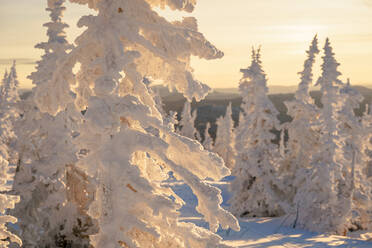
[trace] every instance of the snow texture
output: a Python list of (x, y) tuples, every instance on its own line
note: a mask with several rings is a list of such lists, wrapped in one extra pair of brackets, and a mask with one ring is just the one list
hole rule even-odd
[[(321, 248), (332, 247), (341, 247), (339, 248), (355, 247), (366, 248), (371, 246), (370, 241), (365, 240), (371, 238), (371, 233), (360, 233), (353, 238), (349, 237), (317, 233), (311, 232), (297, 228), (293, 228), (293, 219), (288, 218), (288, 216), (273, 218), (240, 218), (239, 222), (241, 229), (239, 232), (230, 229), (226, 230), (219, 229), (217, 233), (224, 239), (223, 243), (232, 247), (247, 248), (285, 247), (297, 247), (301, 248), (310, 247), (317, 247)], [(171, 180), (163, 183), (164, 186), (171, 187), (175, 193), (185, 201), (185, 205), (180, 209), (182, 221), (194, 223), (203, 227), (208, 227), (208, 224), (201, 220), (200, 216), (195, 209), (197, 203), (197, 199), (193, 194), (191, 190), (184, 182)], [(205, 182), (221, 189), (224, 201), (221, 206), (228, 207), (228, 202), (231, 197), (231, 193), (229, 192), (230, 178), (219, 182), (207, 181)]]

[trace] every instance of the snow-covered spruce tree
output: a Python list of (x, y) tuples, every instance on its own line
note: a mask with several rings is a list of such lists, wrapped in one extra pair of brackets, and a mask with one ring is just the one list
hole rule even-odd
[(9, 194), (9, 187), (7, 187), (7, 183), (12, 180), (12, 176), (9, 172), (9, 165), (7, 159), (6, 160), (7, 154), (7, 148), (4, 144), (0, 143), (0, 247), (3, 248), (9, 247), (7, 246), (12, 243), (17, 243), (22, 246), (22, 240), (14, 234), (9, 231), (6, 226), (7, 223), (13, 223), (17, 222), (17, 218), (7, 214), (7, 209), (12, 209), (19, 200), (19, 196)]
[(166, 116), (164, 119), (163, 117), (164, 121), (164, 125), (169, 127), (171, 130), (176, 131), (176, 125), (178, 125), (177, 114), (177, 112), (175, 111), (170, 111)]
[(280, 131), (279, 142), (279, 152), (282, 158), (284, 158), (287, 151), (286, 147), (285, 136), (285, 127), (282, 127), (282, 130)]
[(13, 186), (13, 190), (21, 196), (21, 201), (11, 213), (19, 218), (20, 234), (24, 243), (28, 247), (88, 247), (89, 242), (88, 235), (94, 232), (94, 224), (87, 214), (88, 206), (92, 200), (94, 191), (88, 183), (89, 179), (83, 172), (75, 167), (77, 150), (73, 143), (74, 136), (77, 135), (77, 125), (81, 120), (80, 114), (69, 108), (55, 116), (39, 112), (32, 98), (25, 103), (30, 105), (26, 110), (22, 119), (18, 121), (16, 134), (19, 139), (16, 146), (20, 154)]
[[(19, 83), (17, 75), (16, 66), (16, 62), (14, 61), (9, 73), (5, 72), (2, 84), (0, 90), (0, 110), (3, 115), (6, 115), (9, 120), (9, 121), (13, 122), (17, 119), (19, 115), (18, 106), (20, 98), (19, 97), (18, 91)], [(4, 142), (10, 142), (10, 140), (8, 140)]]
[(213, 140), (209, 133), (209, 131), (211, 127), (209, 121), (206, 125), (206, 127), (204, 133), (204, 139), (202, 145), (203, 143), (203, 146), (206, 150), (213, 151)]
[[(220, 224), (225, 228), (239, 229), (237, 221), (231, 214), (220, 207), (221, 199), (220, 190), (200, 180), (209, 177), (217, 180), (230, 173), (219, 157), (204, 150), (199, 143), (174, 133), (170, 127), (165, 125), (153, 99), (142, 80), (144, 76), (163, 80), (176, 88), (190, 100), (194, 97), (201, 100), (210, 88), (193, 79), (189, 63), (191, 54), (208, 59), (218, 58), (223, 55), (197, 31), (196, 19), (188, 17), (181, 22), (169, 22), (152, 9), (158, 6), (181, 10), (192, 11), (196, 1), (114, 0), (99, 1), (71, 0), (97, 10), (97, 14), (80, 18), (79, 25), (88, 27), (76, 41), (77, 45), (62, 64), (64, 69), (72, 68), (78, 61), (81, 65), (76, 87), (72, 87), (68, 82), (59, 80), (62, 76), (57, 70), (45, 93), (45, 103), (39, 102), (40, 109), (55, 114), (71, 102), (70, 89), (76, 90), (77, 96), (76, 102), (80, 108), (87, 108), (76, 145), (87, 153), (78, 162), (78, 167), (97, 179), (95, 185), (97, 190), (94, 202), (90, 205), (89, 214), (99, 222), (99, 234), (89, 236), (94, 247), (225, 247), (220, 242), (220, 237), (205, 229), (179, 221), (177, 209), (182, 206), (182, 202), (171, 189), (162, 186), (161, 181), (167, 178), (167, 173), (172, 171), (176, 177), (188, 184), (198, 198), (198, 210), (209, 224), (212, 231), (216, 231)], [(62, 82), (63, 87), (52, 87)], [(59, 100), (54, 102), (47, 102), (51, 98)]]
[[(21, 200), (12, 213), (19, 218), (20, 235), (26, 247), (88, 247), (89, 243), (88, 235), (92, 233), (93, 222), (86, 213), (93, 194), (88, 185), (88, 177), (75, 167), (77, 150), (73, 143), (74, 137), (78, 135), (77, 126), (82, 119), (81, 115), (74, 106), (69, 105), (55, 116), (40, 112), (36, 106), (36, 102), (42, 102), (49, 105), (53, 102), (45, 101), (47, 93), (39, 90), (48, 85), (53, 78), (53, 73), (60, 67), (59, 60), (63, 60), (67, 55), (67, 51), (73, 48), (66, 40), (64, 29), (67, 25), (61, 21), (65, 0), (48, 0), (48, 11), (50, 12), (51, 22), (44, 24), (48, 29), (49, 40), (36, 46), (46, 52), (38, 63), (37, 71), (31, 74), (30, 78), (35, 86), (31, 96), (23, 105), (23, 117), (17, 122), (16, 133), (18, 138), (17, 145), (19, 157), (15, 179), (13, 185), (13, 190), (21, 196)], [(62, 73), (63, 80), (68, 80), (73, 78), (72, 72), (67, 70)]]
[(17, 160), (17, 153), (14, 148), (15, 146), (16, 136), (14, 132), (14, 124), (19, 117), (19, 100), (18, 89), (19, 83), (17, 78), (16, 65), (15, 61), (14, 61), (9, 73), (5, 73), (2, 85), (0, 91), (0, 116), (1, 120), (0, 133), (0, 138), (2, 143), (7, 147), (8, 151), (7, 161), (9, 162), (11, 166), (15, 165)]
[(297, 191), (294, 201), (298, 204), (298, 217), (297, 221), (298, 225), (312, 231), (325, 232), (330, 232), (345, 235), (352, 226), (352, 198), (353, 186), (351, 161), (345, 157), (345, 138), (340, 130), (342, 123), (340, 120), (340, 112), (344, 103), (340, 90), (342, 83), (339, 77), (341, 74), (338, 70), (339, 63), (335, 59), (329, 40), (327, 38), (324, 48), (324, 52), (322, 68), (322, 76), (317, 80), (321, 87), (322, 96), (321, 100), (323, 105), (320, 116), (321, 130), (320, 146), (318, 151), (312, 155), (310, 163), (311, 167), (307, 172), (305, 176), (306, 180)]
[(237, 155), (235, 166), (232, 173), (236, 177), (232, 182), (231, 189), (233, 196), (230, 201), (231, 205), (231, 211), (237, 216), (277, 216), (283, 214), (283, 208), (280, 206), (282, 197), (280, 182), (276, 175), (280, 156), (277, 145), (271, 143), (275, 136), (271, 131), (274, 128), (280, 126), (276, 117), (278, 113), (267, 95), (268, 89), (266, 85), (267, 81), (266, 76), (262, 68), (260, 57), (260, 50), (252, 50), (252, 64), (246, 69), (241, 69), (243, 76), (240, 82), (239, 89), (243, 99), (242, 108), (243, 114), (240, 118), (239, 125), (236, 135), (236, 140), (235, 144)]
[[(372, 173), (372, 142), (371, 144), (372, 138), (372, 102), (369, 106), (367, 105), (365, 113), (362, 118), (362, 122), (363, 130), (365, 134), (361, 140), (365, 147), (363, 150), (367, 154), (365, 166), (361, 166), (360, 170), (364, 174), (360, 177), (368, 180), (367, 184), (364, 180), (360, 182), (360, 186), (364, 188), (368, 187), (369, 184), (372, 189), (371, 181)], [(370, 207), (359, 212), (363, 213), (365, 211), (365, 216), (361, 216), (362, 224), (363, 228), (366, 225), (368, 230), (372, 230), (371, 211)], [(367, 203), (371, 204), (371, 198), (368, 199), (363, 193), (358, 196), (363, 196), (358, 198), (358, 203), (363, 206)], [(368, 191), (371, 192), (371, 190)]]
[(19, 83), (17, 75), (16, 66), (16, 61), (14, 61), (9, 73), (5, 73), (4, 76), (3, 82), (1, 88), (1, 100), (0, 104), (1, 104), (3, 109), (5, 105), (6, 105), (8, 109), (16, 107), (16, 103), (20, 100), (18, 92)]
[[(288, 131), (287, 153), (285, 155), (285, 159), (282, 160), (280, 172), (284, 179), (284, 181), (287, 186), (286, 193), (288, 202), (293, 202), (293, 198), (297, 190), (302, 184), (304, 182), (306, 173), (303, 172), (310, 167), (311, 156), (319, 149), (319, 138), (320, 134), (318, 128), (319, 110), (308, 92), (313, 80), (313, 66), (315, 62), (315, 56), (319, 53), (317, 36), (315, 36), (307, 52), (308, 57), (304, 63), (304, 69), (299, 74), (301, 78), (294, 100), (285, 102), (289, 115), (294, 119), (289, 123), (285, 123), (285, 127)], [(286, 212), (290, 213), (298, 207), (296, 203), (291, 204), (295, 209), (287, 209)]]
[(181, 116), (181, 120), (179, 122), (179, 133), (184, 136), (192, 139), (196, 139), (197, 130), (194, 128), (196, 116), (196, 111), (195, 109), (192, 113), (191, 107), (191, 103), (190, 102), (186, 100)]
[(371, 128), (363, 125), (362, 118), (356, 116), (354, 110), (360, 107), (363, 97), (359, 92), (351, 87), (350, 80), (348, 79), (347, 83), (342, 85), (340, 91), (343, 102), (339, 115), (341, 122), (338, 129), (340, 133), (345, 139), (344, 150), (345, 159), (349, 162), (346, 165), (348, 174), (351, 178), (351, 211), (351, 225), (348, 229), (351, 231), (364, 230), (371, 229), (372, 212), (369, 207), (372, 203), (372, 182), (368, 180), (367, 169), (368, 171), (368, 160), (367, 149), (371, 147), (369, 140), (371, 136)]
[(13, 130), (14, 112), (14, 106), (12, 106), (12, 101), (17, 96), (11, 93), (16, 93), (16, 84), (14, 89), (11, 92), (12, 86), (17, 81), (16, 76), (15, 65), (14, 63), (10, 73), (5, 73), (3, 83), (1, 88), (0, 103), (0, 146), (0, 247), (5, 248), (12, 243), (17, 243), (22, 246), (22, 241), (14, 234), (9, 231), (6, 225), (8, 223), (13, 223), (17, 222), (17, 218), (7, 214), (7, 210), (14, 208), (14, 205), (19, 201), (19, 197), (10, 193), (9, 183), (13, 178), (14, 174), (10, 172), (10, 165), (8, 161), (12, 161), (11, 155), (13, 152), (11, 141), (14, 141), (15, 137)]
[(9, 91), (10, 88), (9, 85), (11, 81), (11, 75), (6, 72), (8, 71), (6, 71), (3, 78), (1, 87), (0, 88), (0, 114), (1, 122), (2, 122), (0, 126), (0, 138), (3, 143), (8, 147), (8, 146), (15, 137), (14, 134), (12, 127), (13, 108), (12, 103), (8, 101), (10, 92)]
[(234, 167), (236, 154), (235, 147), (234, 121), (232, 119), (232, 107), (231, 102), (228, 106), (224, 117), (219, 117), (216, 122), (217, 126), (216, 138), (213, 150), (215, 152), (223, 158), (227, 167), (231, 169)]
[(357, 90), (353, 89), (350, 83), (350, 80), (348, 79), (346, 84), (341, 85), (340, 92), (343, 103), (339, 115), (340, 120), (342, 123), (339, 130), (344, 136), (346, 140), (345, 149), (345, 155), (349, 161), (353, 155), (354, 150), (358, 153), (357, 157), (361, 159), (365, 155), (363, 151), (363, 142), (360, 142), (360, 139), (364, 136), (361, 118), (356, 116), (354, 110), (360, 107), (360, 105), (364, 98)]
[(2, 84), (3, 86), (8, 77), (8, 73), (7, 68), (4, 73), (3, 78), (1, 83), (1, 87), (0, 85), (1, 89), (3, 88)]
[(363, 143), (366, 144), (366, 153), (368, 157), (367, 159), (367, 163), (366, 168), (364, 171), (366, 177), (370, 179), (371, 179), (372, 175), (372, 103), (368, 104), (370, 105), (366, 104), (366, 109), (364, 114), (362, 117), (362, 123), (363, 129), (364, 131), (370, 133), (364, 137), (362, 138), (364, 139)]

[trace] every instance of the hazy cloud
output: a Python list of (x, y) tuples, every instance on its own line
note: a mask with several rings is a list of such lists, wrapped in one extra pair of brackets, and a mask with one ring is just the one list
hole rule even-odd
[(25, 65), (35, 64), (37, 62), (33, 59), (29, 58), (17, 58), (1, 59), (0, 57), (0, 65), (11, 65), (15, 59), (16, 63), (16, 64)]

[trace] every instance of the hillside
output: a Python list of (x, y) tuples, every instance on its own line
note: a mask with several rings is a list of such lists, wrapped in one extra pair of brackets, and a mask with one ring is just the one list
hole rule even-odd
[[(203, 134), (207, 122), (211, 122), (211, 133), (212, 137), (215, 137), (216, 126), (215, 122), (218, 117), (225, 114), (227, 105), (231, 102), (233, 109), (233, 118), (237, 126), (240, 110), (240, 105), (242, 100), (237, 89), (230, 88), (232, 89), (216, 89), (208, 95), (205, 99), (200, 102), (193, 101), (192, 106), (192, 110), (197, 109), (197, 116), (195, 125), (199, 132)], [(163, 106), (166, 112), (172, 111), (181, 112), (186, 99), (180, 94), (176, 92), (169, 92), (167, 88), (157, 86), (155, 89), (161, 95), (163, 102)], [(294, 93), (275, 93), (268, 96), (280, 113), (278, 117), (282, 124), (291, 120), (291, 117), (286, 114), (287, 110), (284, 103), (286, 101), (292, 100), (294, 97)], [(370, 104), (372, 101), (372, 89), (364, 86), (356, 86), (352, 87), (357, 90), (365, 97), (359, 109), (356, 109), (356, 114), (360, 116), (365, 110), (366, 104)], [(321, 95), (320, 90), (310, 91), (310, 95), (314, 98), (316, 104), (321, 107), (320, 99)], [(290, 87), (282, 86), (284, 87), (274, 87), (275, 91), (279, 89), (290, 89)]]

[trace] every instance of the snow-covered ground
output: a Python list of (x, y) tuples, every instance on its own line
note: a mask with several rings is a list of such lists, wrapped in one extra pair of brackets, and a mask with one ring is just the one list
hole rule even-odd
[[(299, 229), (295, 229), (288, 227), (287, 222), (289, 220), (283, 217), (281, 218), (267, 218), (239, 219), (241, 230), (237, 232), (230, 230), (219, 230), (218, 233), (225, 241), (224, 242), (230, 246), (242, 248), (253, 247), (283, 247), (287, 248), (302, 247), (357, 247), (363, 248), (372, 247), (372, 241), (368, 242), (363, 240), (340, 236), (314, 233)], [(201, 226), (208, 227), (208, 224), (201, 220), (201, 215), (196, 212), (195, 208), (197, 204), (197, 199), (192, 193), (190, 188), (182, 182), (173, 181), (163, 183), (168, 185), (185, 201), (186, 205), (180, 210), (182, 220), (194, 223)], [(227, 202), (230, 196), (228, 190), (229, 180), (211, 183), (222, 190), (222, 195), (224, 200), (222, 206), (227, 207)]]

